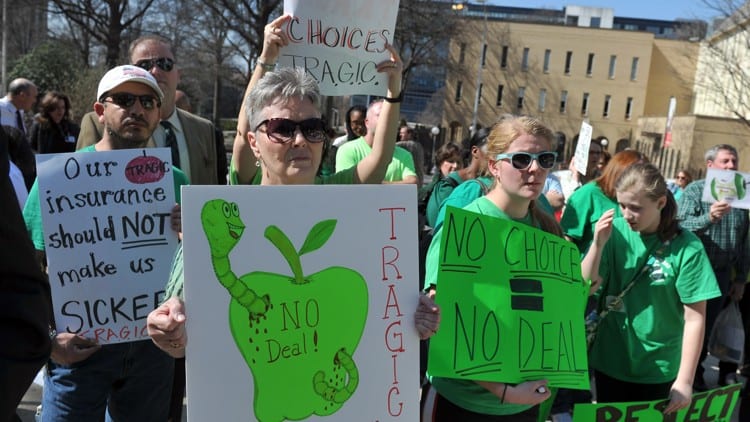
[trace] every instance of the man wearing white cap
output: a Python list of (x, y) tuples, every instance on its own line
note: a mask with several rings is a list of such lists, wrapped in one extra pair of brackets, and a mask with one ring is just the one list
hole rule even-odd
[[(167, 418), (173, 367), (173, 359), (162, 352), (149, 340), (103, 345), (77, 334), (51, 330), (52, 350), (46, 373), (42, 402), (42, 421), (70, 421), (83, 422), (109, 420), (116, 421), (145, 421), (164, 422)], [(107, 72), (99, 83), (94, 110), (104, 128), (101, 140), (81, 151), (103, 151), (145, 147), (160, 119), (160, 108), (163, 94), (153, 76), (139, 67), (127, 65), (114, 68)], [(45, 245), (37, 183), (35, 181), (24, 209), (24, 218), (35, 247), (42, 254)], [(179, 195), (181, 185), (188, 184), (184, 173), (173, 166), (175, 192)], [(173, 218), (172, 228), (179, 231), (178, 220)]]

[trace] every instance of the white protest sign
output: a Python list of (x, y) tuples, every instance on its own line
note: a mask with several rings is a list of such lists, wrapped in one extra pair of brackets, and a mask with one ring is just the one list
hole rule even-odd
[(750, 184), (750, 174), (736, 171), (708, 168), (707, 171), (702, 197), (702, 201), (711, 203), (719, 201), (724, 201), (730, 203), (731, 207), (737, 208), (750, 209), (750, 198), (747, 193), (747, 185)]
[(297, 420), (356, 421), (416, 421), (419, 414), (419, 343), (414, 321), (418, 292), (416, 192), (414, 186), (374, 185), (346, 186), (191, 186), (183, 189), (184, 267), (188, 343), (186, 357), (188, 420), (265, 421)]
[(340, 1), (322, 0), (284, 0), (284, 13), (291, 14), (293, 18), (285, 29), (290, 41), (289, 45), (283, 48), (278, 61), (281, 66), (302, 67), (317, 80), (322, 94), (334, 96), (354, 94), (369, 95), (385, 95), (387, 87), (387, 76), (376, 71), (376, 65), (391, 56), (385, 48), (385, 43), (392, 43), (399, 4), (398, 0), (365, 1), (361, 0)]
[(588, 164), (588, 158), (593, 129), (591, 125), (585, 122), (582, 122), (574, 157), (574, 165), (576, 170), (581, 174), (586, 175)]
[(95, 339), (102, 344), (149, 339), (146, 329), (146, 317), (161, 301), (177, 242), (176, 234), (170, 227), (170, 214), (175, 202), (174, 183), (169, 148), (149, 148), (111, 151), (37, 155), (39, 196), (56, 326), (58, 332), (71, 332)]

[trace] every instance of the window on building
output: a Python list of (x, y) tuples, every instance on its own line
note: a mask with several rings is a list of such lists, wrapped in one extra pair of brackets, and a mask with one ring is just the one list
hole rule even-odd
[(544, 55), (543, 67), (543, 71), (544, 73), (548, 73), (549, 71), (549, 67), (551, 54), (551, 50), (550, 49), (546, 49)]
[(502, 106), (503, 98), (503, 94), (504, 86), (502, 85), (498, 85), (497, 91), (496, 104), (498, 107)]
[(486, 44), (483, 45), (481, 60), (481, 66), (485, 68), (486, 64), (488, 45)]
[(519, 87), (518, 91), (517, 104), (517, 109), (519, 110), (523, 109), (524, 103), (525, 91), (525, 87)]
[(503, 46), (501, 52), (501, 60), (500, 67), (503, 69), (507, 68), (508, 54), (509, 47), (507, 46)]
[(566, 21), (566, 25), (569, 26), (578, 26), (578, 22), (579, 18), (578, 16), (567, 16)]
[(560, 113), (566, 113), (567, 110), (568, 92), (567, 90), (563, 90), (561, 93), (560, 106)]
[(593, 28), (600, 28), (601, 26), (601, 17), (591, 17), (590, 22), (590, 27)]
[(586, 71), (586, 75), (588, 76), (592, 76), (594, 63), (594, 57), (595, 57), (594, 53), (589, 53), (588, 56)]
[(460, 81), (457, 82), (455, 97), (455, 102), (458, 103), (461, 101), (462, 97), (462, 82)]
[(581, 113), (584, 117), (588, 115), (589, 101), (589, 93), (585, 92), (584, 91), (581, 106)]
[(605, 118), (609, 117), (611, 105), (611, 95), (605, 95), (603, 113), (603, 117)]
[(572, 59), (573, 52), (571, 51), (567, 51), (566, 54), (564, 73), (567, 75), (569, 75), (571, 71)]
[(630, 120), (632, 116), (633, 98), (634, 97), (627, 97), (626, 105), (625, 110), (625, 118), (626, 120)]
[(631, 81), (633, 81), (637, 80), (637, 74), (638, 70), (639, 58), (638, 57), (634, 57), (632, 61), (631, 68), (631, 72), (630, 77)]
[(546, 89), (542, 88), (539, 93), (539, 97), (538, 108), (540, 112), (544, 112), (546, 104), (546, 97), (547, 93)]
[(523, 71), (527, 71), (529, 66), (529, 55), (530, 49), (526, 46), (523, 50), (521, 67)]
[(617, 60), (617, 56), (615, 55), (611, 55), (610, 58), (608, 75), (609, 79), (614, 79), (615, 77), (616, 64)]
[(465, 57), (466, 43), (461, 43), (459, 49), (459, 64), (464, 64), (465, 62)]

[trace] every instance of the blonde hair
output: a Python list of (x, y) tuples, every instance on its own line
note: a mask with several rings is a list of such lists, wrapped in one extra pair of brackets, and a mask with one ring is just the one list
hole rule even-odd
[[(487, 149), (489, 158), (493, 160), (496, 155), (506, 152), (513, 141), (525, 134), (543, 139), (547, 142), (547, 147), (551, 149), (554, 144), (555, 138), (553, 132), (538, 119), (528, 116), (518, 116), (508, 115), (503, 117), (491, 127), (490, 132), (487, 137)], [(534, 224), (543, 230), (562, 237), (562, 230), (558, 222), (550, 215), (539, 208), (536, 199), (530, 202), (529, 208)], [(493, 189), (497, 182), (493, 182)]]

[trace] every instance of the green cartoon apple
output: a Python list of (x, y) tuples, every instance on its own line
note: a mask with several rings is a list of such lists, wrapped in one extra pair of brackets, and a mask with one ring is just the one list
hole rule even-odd
[(720, 178), (718, 177), (711, 180), (711, 195), (718, 201), (726, 200), (731, 201), (735, 199), (743, 199), (746, 194), (746, 190), (744, 177), (739, 173), (734, 173), (734, 178)]
[[(286, 235), (277, 226), (268, 226), (264, 236), (271, 241), (289, 263), (292, 274), (288, 275), (256, 271), (237, 278), (232, 274), (242, 287), (244, 295), (255, 298), (253, 302), (243, 304), (233, 292), (229, 308), (229, 324), (236, 344), (252, 373), (254, 384), (254, 414), (261, 422), (305, 419), (313, 414), (323, 416), (333, 414), (354, 394), (359, 382), (359, 373), (353, 357), (364, 330), (368, 305), (367, 283), (360, 274), (348, 268), (331, 267), (305, 277), (302, 269), (300, 256), (319, 249), (328, 241), (336, 226), (335, 219), (318, 222), (311, 230), (298, 252)], [(228, 267), (228, 258), (214, 256), (213, 242), (237, 244), (226, 239), (219, 241), (214, 229), (206, 224), (209, 220), (203, 217), (203, 227), (211, 246), (213, 266)], [(231, 223), (234, 228), (239, 226), (236, 220)], [(230, 211), (236, 206), (229, 204)]]

